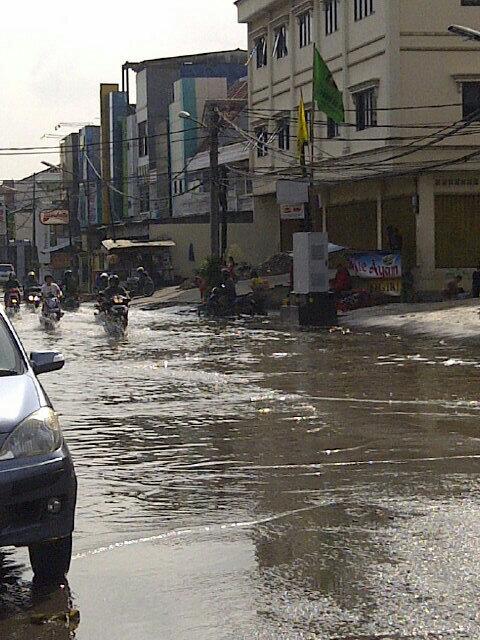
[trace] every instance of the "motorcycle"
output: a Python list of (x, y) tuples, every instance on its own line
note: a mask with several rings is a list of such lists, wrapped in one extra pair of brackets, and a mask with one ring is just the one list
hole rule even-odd
[(220, 285), (220, 286), (213, 288), (207, 301), (201, 310), (209, 317), (229, 317), (237, 315), (237, 305), (236, 301), (232, 301), (229, 297), (226, 291), (225, 285)]
[(67, 311), (77, 311), (80, 307), (80, 302), (78, 298), (79, 297), (65, 295), (65, 296), (62, 302), (62, 308)]
[(44, 300), (42, 311), (40, 318), (40, 323), (45, 330), (54, 331), (64, 314), (62, 313), (60, 302), (58, 298), (54, 296), (50, 296)]
[(155, 291), (155, 287), (153, 279), (148, 275), (143, 284), (138, 277), (130, 278), (128, 279), (127, 284), (128, 290), (136, 297), (152, 297)]
[(119, 295), (112, 298), (112, 299), (104, 304), (101, 311), (105, 314), (103, 324), (105, 332), (112, 337), (122, 337), (126, 334), (128, 326), (129, 303), (129, 299)]
[(19, 288), (15, 288), (9, 290), (6, 295), (5, 304), (6, 313), (9, 318), (13, 318), (15, 316), (20, 314), (20, 310), (21, 296)]
[(27, 308), (33, 313), (37, 312), (41, 305), (41, 287), (32, 287), (26, 291), (24, 297)]

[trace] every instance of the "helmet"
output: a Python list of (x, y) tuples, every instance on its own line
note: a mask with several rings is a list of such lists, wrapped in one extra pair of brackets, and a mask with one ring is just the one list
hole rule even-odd
[(30, 271), (28, 274), (28, 277), (35, 277), (35, 275), (36, 275), (34, 271)]
[(65, 271), (64, 274), (65, 277), (69, 277), (73, 275), (73, 273), (71, 269), (69, 269)]
[(100, 275), (101, 280), (102, 279), (108, 279), (109, 277), (108, 273), (104, 272)]
[(118, 275), (113, 275), (109, 277), (109, 285), (112, 286), (118, 286), (120, 281), (120, 280)]
[(145, 271), (144, 267), (138, 267), (137, 269), (137, 273), (139, 273), (140, 274), (145, 272)]

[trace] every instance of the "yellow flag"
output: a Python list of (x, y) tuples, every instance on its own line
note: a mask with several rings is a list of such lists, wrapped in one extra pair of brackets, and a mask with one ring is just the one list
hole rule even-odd
[(309, 135), (305, 107), (303, 99), (303, 96), (301, 96), (298, 112), (298, 123), (297, 146), (297, 154), (300, 159), (304, 156), (304, 147), (309, 141)]

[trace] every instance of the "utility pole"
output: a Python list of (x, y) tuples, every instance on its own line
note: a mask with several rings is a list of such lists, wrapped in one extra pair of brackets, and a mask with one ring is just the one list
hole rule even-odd
[(228, 176), (226, 167), (223, 165), (219, 171), (221, 182), (219, 190), (219, 200), (221, 208), (221, 259), (225, 258), (228, 245)]
[(39, 263), (38, 261), (37, 238), (37, 217), (36, 194), (36, 179), (37, 175), (35, 172), (33, 175), (32, 202), (32, 245), (33, 243), (32, 252), (33, 255), (32, 260), (36, 270)]
[(219, 122), (220, 120), (217, 108), (213, 107), (211, 112), (210, 121), (210, 131), (209, 135), (210, 139), (210, 201), (211, 211), (210, 218), (211, 240), (211, 256), (215, 258), (220, 258), (219, 235), (219, 222), (220, 218), (219, 193)]

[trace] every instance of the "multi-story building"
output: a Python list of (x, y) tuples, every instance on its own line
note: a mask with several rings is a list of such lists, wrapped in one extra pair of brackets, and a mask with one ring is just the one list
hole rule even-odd
[(296, 152), (297, 109), (302, 94), (311, 118), (313, 50), (314, 42), (344, 97), (345, 123), (339, 126), (315, 109), (313, 137), (307, 153), (307, 164), (311, 167), (320, 204), (314, 216), (314, 227), (327, 230), (332, 241), (354, 249), (388, 249), (388, 229), (396, 227), (403, 238), (405, 264), (413, 270), (419, 290), (439, 290), (452, 273), (465, 273), (477, 265), (480, 254), (480, 192), (476, 154), (479, 142), (476, 112), (480, 107), (480, 47), (450, 35), (446, 30), (451, 23), (474, 25), (480, 20), (480, 3), (467, 0), (329, 0), (236, 0), (240, 22), (248, 23), (251, 58), (249, 65), (249, 90), (250, 126), (259, 141), (251, 157), (251, 168), (258, 176), (254, 183), (255, 211), (271, 220), (275, 228), (272, 249), (290, 249), (292, 233), (301, 228), (302, 222), (281, 220), (276, 195), (276, 176), (297, 177), (301, 172)]
[[(182, 119), (177, 115), (185, 109), (199, 122), (208, 123), (213, 109), (217, 109), (236, 127), (242, 130), (248, 129), (247, 96), (247, 81), (243, 78), (228, 90), (224, 79), (197, 79), (194, 83), (204, 91), (197, 89), (196, 94), (200, 103), (186, 103), (182, 80), (175, 85), (175, 100), (170, 109), (170, 151), (172, 166), (172, 219), (155, 221), (150, 227), (152, 238), (161, 239), (171, 238), (175, 243), (172, 253), (175, 272), (182, 277), (190, 277), (210, 253), (210, 221), (211, 199), (210, 145), (207, 129), (200, 127), (191, 119)], [(220, 177), (222, 230), (220, 234), (222, 248), (239, 261), (260, 262), (269, 257), (268, 246), (268, 232), (254, 223), (252, 185), (249, 175), (249, 146), (235, 128), (226, 125), (226, 121), (222, 119), (223, 126), (219, 126), (219, 155), (218, 160)]]
[(229, 87), (245, 75), (246, 50), (227, 51), (148, 60), (136, 63), (125, 63), (123, 67), (123, 90), (129, 94), (129, 73), (132, 69), (136, 75), (136, 121), (138, 144), (137, 191), (139, 212), (149, 218), (162, 219), (171, 217), (171, 166), (169, 150), (169, 125), (170, 105), (175, 101), (174, 84), (182, 79), (185, 92), (185, 103), (193, 112), (197, 101), (194, 78), (225, 78)]
[[(42, 224), (42, 214), (46, 211), (63, 209), (65, 204), (63, 175), (59, 169), (52, 167), (28, 176), (20, 180), (14, 181), (14, 198), (13, 207), (15, 222), (15, 240), (18, 245), (32, 246), (34, 250), (29, 262), (29, 267), (39, 268), (40, 276), (54, 272), (55, 262), (52, 266), (53, 255), (52, 248), (67, 246), (69, 242), (68, 233), (68, 225), (50, 225)], [(25, 269), (20, 267), (17, 257), (18, 276), (23, 279)], [(21, 264), (26, 264), (23, 259)], [(62, 231), (58, 231), (61, 226)]]

